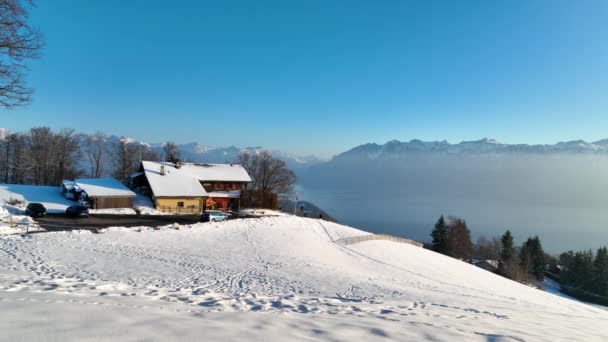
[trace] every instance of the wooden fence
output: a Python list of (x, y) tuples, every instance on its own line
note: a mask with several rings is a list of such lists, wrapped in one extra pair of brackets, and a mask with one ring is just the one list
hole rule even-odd
[(191, 214), (193, 215), (200, 214), (201, 210), (199, 207), (178, 207), (162, 206), (158, 206), (156, 209), (160, 211), (165, 212), (181, 214)]
[(366, 241), (375, 240), (386, 240), (400, 243), (404, 243), (413, 245), (419, 247), (423, 247), (423, 244), (413, 240), (402, 238), (384, 234), (367, 234), (369, 235), (364, 235), (353, 237), (339, 239), (334, 242), (343, 245), (350, 245)]

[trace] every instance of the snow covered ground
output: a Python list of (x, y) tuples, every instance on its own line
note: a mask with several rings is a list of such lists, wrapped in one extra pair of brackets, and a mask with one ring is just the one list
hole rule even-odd
[[(66, 199), (60, 191), (60, 187), (48, 186), (22, 185), (7, 184), (0, 184), (0, 204), (10, 202), (14, 200), (18, 200), (22, 202), (19, 206), (13, 206), (23, 211), (26, 205), (31, 202), (35, 202), (42, 203), (46, 208), (48, 213), (63, 214), (67, 207), (77, 204), (77, 202)], [(136, 215), (136, 211), (131, 208), (112, 208), (110, 209), (91, 209), (89, 213), (93, 214)]]
[(324, 221), (287, 216), (267, 217), (183, 226), (172, 225), (158, 230), (143, 227), (139, 229), (111, 228), (100, 234), (69, 232), (35, 234), (24, 237), (17, 235), (0, 237), (0, 318), (1, 339), (136, 340), (318, 340), (563, 341), (604, 341), (608, 339), (608, 312), (510, 281), (471, 265), (411, 245), (381, 240), (368, 241), (348, 246), (337, 245), (334, 240), (368, 233), (356, 229)]
[(137, 214), (135, 210), (131, 208), (109, 208), (105, 209), (89, 209), (89, 213), (92, 214), (102, 214), (121, 215), (135, 215)]
[(31, 202), (35, 202), (42, 203), (49, 213), (64, 213), (67, 207), (75, 204), (75, 202), (66, 199), (60, 192), (60, 188), (51, 186), (18, 185), (12, 184), (0, 184), (0, 203), (7, 202), (15, 199), (23, 202), (22, 208), (24, 209), (27, 204)]

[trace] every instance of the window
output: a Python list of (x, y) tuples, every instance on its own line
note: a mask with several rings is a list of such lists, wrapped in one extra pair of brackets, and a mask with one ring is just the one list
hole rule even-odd
[(184, 206), (184, 202), (180, 202), (182, 201), (178, 202), (177, 203), (177, 207), (179, 208), (183, 208)]

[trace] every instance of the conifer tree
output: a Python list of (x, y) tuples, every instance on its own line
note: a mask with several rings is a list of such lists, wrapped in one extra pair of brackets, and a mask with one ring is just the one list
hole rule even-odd
[(608, 250), (605, 246), (597, 250), (595, 257), (593, 266), (594, 292), (597, 294), (604, 296), (608, 296)]
[(449, 242), (448, 231), (443, 215), (441, 215), (434, 227), (434, 228), (431, 234), (432, 238), (432, 242), (433, 250), (436, 252), (447, 255), (449, 254), (448, 245), (449, 247)]
[(499, 264), (499, 273), (503, 276), (508, 278), (513, 279), (514, 276), (513, 271), (513, 265), (515, 262), (515, 251), (513, 239), (511, 232), (508, 229), (501, 238), (501, 250)]

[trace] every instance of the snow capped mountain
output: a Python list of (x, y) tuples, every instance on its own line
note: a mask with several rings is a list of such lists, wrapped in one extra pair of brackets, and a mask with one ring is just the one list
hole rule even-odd
[(392, 140), (382, 145), (374, 143), (370, 143), (358, 146), (334, 157), (334, 159), (351, 158), (355, 157), (368, 159), (387, 158), (393, 158), (403, 154), (412, 153), (422, 153), (426, 152), (455, 154), (464, 153), (476, 154), (483, 153), (608, 153), (608, 139), (598, 141), (592, 143), (581, 140), (570, 141), (549, 145), (507, 144), (501, 143), (493, 139), (486, 138), (476, 141), (465, 141), (455, 144), (451, 144), (444, 140), (427, 142), (415, 139), (408, 142), (403, 142), (396, 140)]
[[(239, 147), (235, 146), (221, 147), (216, 147), (206, 146), (196, 142), (192, 142), (178, 145), (180, 152), (181, 159), (185, 161), (216, 163), (229, 163), (234, 162), (238, 155), (243, 152), (247, 152), (251, 154), (255, 154), (267, 149), (260, 146), (248, 147)], [(274, 156), (284, 161), (289, 167), (295, 171), (324, 161), (314, 156), (298, 156), (283, 151), (275, 150), (269, 150)], [(164, 143), (154, 143), (150, 145), (152, 149), (162, 155), (163, 147)]]

